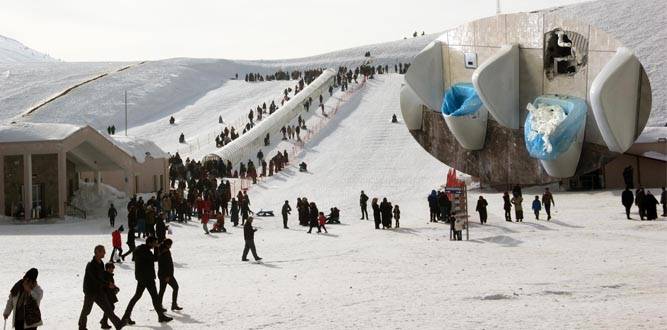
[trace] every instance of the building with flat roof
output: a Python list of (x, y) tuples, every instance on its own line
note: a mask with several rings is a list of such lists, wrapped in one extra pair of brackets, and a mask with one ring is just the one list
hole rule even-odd
[(26, 219), (57, 216), (64, 217), (70, 200), (83, 178), (110, 185), (128, 194), (153, 192), (164, 188), (168, 179), (168, 161), (169, 155), (152, 142), (128, 137), (113, 137), (100, 132), (89, 126), (78, 126), (66, 124), (36, 123), (0, 124), (0, 210), (7, 216), (22, 217)]

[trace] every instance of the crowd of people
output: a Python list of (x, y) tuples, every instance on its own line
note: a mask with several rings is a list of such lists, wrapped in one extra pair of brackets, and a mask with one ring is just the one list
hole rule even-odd
[[(383, 229), (400, 228), (400, 221), (401, 213), (399, 205), (392, 206), (392, 203), (388, 201), (385, 196), (380, 203), (378, 198), (376, 197), (371, 200), (371, 208), (373, 212), (373, 218), (375, 226), (375, 229)], [(367, 206), (369, 198), (362, 189), (359, 200), (361, 211), (361, 216), (360, 220), (369, 220), (368, 215), (368, 210)]]
[(640, 220), (656, 220), (658, 217), (657, 205), (662, 204), (662, 217), (667, 216), (667, 191), (665, 187), (660, 188), (662, 191), (660, 197), (660, 201), (658, 201), (651, 191), (640, 187), (633, 193), (628, 185), (621, 195), (621, 202), (625, 209), (627, 219), (631, 219), (630, 212), (633, 205), (637, 206)]

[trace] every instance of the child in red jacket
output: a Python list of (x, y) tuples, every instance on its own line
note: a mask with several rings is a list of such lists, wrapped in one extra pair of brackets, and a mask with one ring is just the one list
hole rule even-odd
[(319, 228), (320, 230), (324, 230), (326, 234), (327, 233), (328, 233), (327, 229), (325, 227), (326, 221), (326, 217), (325, 217), (323, 212), (319, 212), (318, 222)]
[[(124, 227), (121, 225), (118, 229), (112, 232), (112, 242), (113, 250), (110, 258), (110, 262), (113, 263), (115, 262), (114, 259), (115, 252), (118, 251), (120, 257), (123, 253), (122, 248), (121, 231), (122, 233), (124, 231)], [(118, 262), (122, 263), (122, 261), (118, 260)]]
[(209, 233), (208, 227), (207, 225), (209, 221), (210, 215), (208, 211), (204, 211), (201, 217), (201, 222), (206, 235), (210, 234)]

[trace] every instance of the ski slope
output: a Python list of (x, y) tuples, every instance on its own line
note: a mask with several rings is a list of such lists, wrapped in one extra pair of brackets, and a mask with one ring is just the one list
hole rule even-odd
[[(341, 107), (337, 114), (319, 134), (304, 146), (300, 159), (291, 160), (292, 165), (305, 161), (308, 165), (309, 173), (300, 173), (296, 167), (291, 167), (250, 190), (251, 199), (258, 207), (279, 210), (285, 199), (293, 201), (302, 196), (321, 203), (328, 208), (336, 206), (344, 213), (357, 213), (359, 192), (363, 189), (367, 194), (416, 204), (416, 209), (421, 209), (424, 194), (444, 183), (447, 167), (431, 156), (416, 143), (404, 125), (391, 123), (392, 113), (401, 118), (398, 98), (403, 76), (395, 74), (377, 75), (376, 79), (370, 80)], [(407, 204), (405, 212), (414, 212), (411, 204)]]
[[(256, 107), (264, 102), (269, 106), (272, 99), (279, 105), (284, 89), (295, 86), (295, 81), (276, 81), (256, 83), (249, 83), (242, 80), (229, 80), (218, 88), (210, 91), (192, 103), (177, 111), (140, 126), (135, 126), (128, 131), (128, 135), (141, 137), (153, 140), (163, 149), (174, 154), (177, 150), (182, 158), (189, 157), (199, 160), (207, 154), (216, 152), (215, 135), (220, 133), (228, 123), (235, 126), (237, 130), (242, 131), (242, 126), (248, 121), (247, 116), (250, 109), (255, 113)], [(182, 132), (186, 138), (186, 144), (178, 143), (178, 138)], [(169, 125), (169, 118), (173, 115), (176, 120), (175, 125)], [(223, 117), (224, 125), (218, 122), (219, 116)]]

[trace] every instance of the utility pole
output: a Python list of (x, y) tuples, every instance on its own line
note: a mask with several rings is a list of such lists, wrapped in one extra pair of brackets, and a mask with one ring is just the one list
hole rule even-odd
[(127, 131), (128, 127), (127, 116), (128, 115), (127, 110), (127, 92), (125, 89), (124, 93), (124, 97), (125, 111), (125, 136), (127, 136)]

